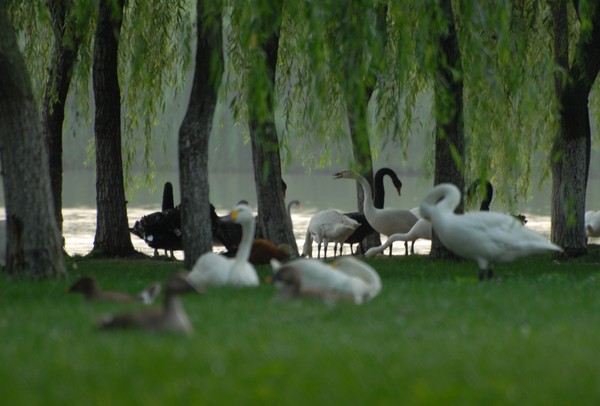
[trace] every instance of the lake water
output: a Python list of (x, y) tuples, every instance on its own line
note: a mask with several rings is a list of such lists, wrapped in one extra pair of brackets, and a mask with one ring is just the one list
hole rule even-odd
[[(356, 186), (354, 181), (342, 179), (334, 180), (330, 174), (285, 174), (284, 179), (288, 185), (286, 202), (298, 198), (302, 203), (302, 210), (292, 209), (292, 220), (298, 248), (302, 249), (308, 224), (312, 215), (321, 210), (334, 209), (344, 212), (356, 211)], [(92, 249), (96, 226), (95, 191), (95, 182), (93, 173), (65, 173), (64, 190), (63, 226), (67, 253), (72, 254), (86, 255)], [(256, 197), (253, 174), (217, 174), (210, 177), (210, 189), (211, 201), (215, 206), (219, 215), (225, 215), (240, 199), (246, 199), (256, 213)], [(131, 226), (144, 215), (160, 210), (162, 198), (162, 186), (167, 179), (174, 184), (175, 204), (179, 202), (179, 187), (176, 173), (171, 173), (166, 177), (156, 180), (156, 188), (137, 190), (134, 196), (128, 196), (128, 219)], [(391, 207), (408, 209), (418, 206), (421, 200), (431, 187), (431, 181), (421, 177), (401, 175), (403, 185), (402, 196), (397, 196), (388, 178), (385, 182), (386, 190), (385, 207)], [(549, 192), (543, 190), (535, 193), (529, 201), (522, 205), (520, 212), (526, 214), (528, 221), (527, 226), (548, 237), (550, 232), (550, 203)], [(152, 255), (154, 251), (136, 236), (132, 235), (132, 242), (137, 250)], [(588, 206), (600, 209), (600, 197), (596, 191), (588, 194)], [(416, 253), (425, 254), (430, 250), (430, 241), (419, 240), (415, 246)], [(394, 243), (393, 255), (400, 255), (404, 253), (403, 243)], [(503, 211), (499, 204), (492, 202), (492, 210)], [(330, 244), (328, 256), (333, 254), (333, 244)], [(176, 258), (183, 259), (182, 252), (175, 253)], [(3, 196), (0, 194), (0, 202), (3, 206)], [(345, 246), (345, 253), (349, 253), (349, 247)], [(215, 252), (224, 248), (216, 246)], [(316, 256), (316, 244), (313, 251)]]

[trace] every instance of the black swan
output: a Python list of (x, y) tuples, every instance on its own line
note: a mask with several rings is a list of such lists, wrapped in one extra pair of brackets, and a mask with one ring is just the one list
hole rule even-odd
[[(173, 203), (173, 189), (170, 182), (166, 182), (163, 192), (163, 210), (159, 212), (154, 212), (142, 217), (139, 221), (136, 221), (130, 232), (135, 235), (144, 240), (150, 247), (155, 249), (155, 256), (158, 256), (158, 249), (165, 249), (165, 256), (168, 250), (173, 258), (173, 251), (179, 251), (183, 250), (181, 230), (181, 218), (180, 205), (169, 208)], [(227, 233), (227, 229), (223, 227), (223, 223), (217, 214), (213, 205), (210, 205), (211, 215), (211, 225), (213, 238), (225, 246), (227, 250), (235, 248), (235, 245)]]
[[(485, 194), (482, 199), (479, 211), (489, 211), (491, 202), (493, 197), (493, 187), (490, 181), (486, 180), (482, 182), (481, 180), (473, 181), (467, 190), (466, 194), (467, 200), (471, 200), (475, 195), (477, 193), (477, 189), (480, 184), (485, 183), (486, 189)], [(512, 214), (512, 216), (523, 224), (527, 223), (527, 220), (525, 214)]]

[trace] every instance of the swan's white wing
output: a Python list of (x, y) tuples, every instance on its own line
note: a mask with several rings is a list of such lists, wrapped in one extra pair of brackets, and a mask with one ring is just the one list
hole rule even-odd
[(213, 285), (222, 285), (226, 284), (229, 277), (230, 271), (234, 263), (234, 260), (214, 253), (206, 253), (199, 258), (188, 275), (189, 280), (196, 286)]

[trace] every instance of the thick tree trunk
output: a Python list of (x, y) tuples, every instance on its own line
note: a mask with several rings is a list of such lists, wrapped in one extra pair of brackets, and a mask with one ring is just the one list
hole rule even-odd
[[(212, 250), (212, 234), (210, 216), (208, 169), (208, 148), (214, 113), (218, 97), (218, 89), (223, 72), (223, 60), (221, 35), (222, 25), (221, 9), (208, 11), (205, 6), (210, 0), (197, 2), (198, 17), (196, 61), (192, 91), (187, 111), (179, 131), (179, 163), (181, 199), (182, 234), (186, 268), (191, 269), (198, 258), (203, 254)], [(206, 27), (212, 21), (213, 25)]]
[[(455, 184), (460, 190), (464, 190), (464, 178), (461, 166), (464, 155), (463, 89), (462, 68), (460, 53), (452, 8), (450, 0), (444, 0), (442, 4), (442, 13), (449, 25), (449, 30), (439, 38), (440, 46), (439, 64), (435, 82), (435, 105), (436, 125), (435, 162), (434, 185), (446, 182)], [(430, 256), (438, 259), (449, 258), (455, 258), (455, 256), (441, 244), (434, 231)], [(456, 212), (463, 212), (462, 201)]]
[(585, 204), (591, 145), (591, 135), (588, 102), (589, 94), (600, 69), (600, 11), (596, 6), (592, 15), (585, 16), (593, 25), (590, 35), (581, 36), (575, 52), (575, 56), (572, 67), (569, 67), (569, 36), (567, 5), (566, 1), (552, 2), (554, 30), (554, 47), (555, 61), (567, 74), (566, 79), (561, 71), (557, 73), (555, 84), (557, 98), (560, 106), (559, 127), (552, 151), (551, 162), (552, 173), (551, 240), (564, 249), (562, 257), (573, 257), (585, 254), (588, 250), (584, 226)]
[[(275, 75), (278, 55), (279, 29), (275, 29), (263, 46), (267, 59), (267, 67), (271, 89), (267, 98), (266, 116), (255, 107), (258, 98), (257, 94), (264, 94), (262, 90), (256, 89), (253, 82), (248, 83), (249, 123), (258, 206), (258, 220), (257, 229), (263, 238), (267, 239), (278, 245), (284, 243), (289, 245), (296, 254), (298, 250), (293, 231), (292, 223), (286, 209), (282, 186), (281, 164), (279, 143), (276, 131), (274, 116), (275, 104)], [(272, 11), (275, 15), (273, 23), (280, 27), (281, 2), (277, 2), (276, 9)], [(272, 30), (272, 24), (266, 23), (263, 28)]]
[[(51, 186), (55, 215), (60, 232), (62, 233), (62, 178), (63, 172), (62, 149), (62, 134), (65, 111), (65, 104), (72, 76), (72, 71), (78, 47), (78, 42), (71, 27), (66, 21), (67, 9), (64, 2), (53, 0), (47, 0), (46, 3), (49, 10), (55, 35), (52, 61), (49, 72), (49, 76), (46, 87), (43, 105), (42, 118), (42, 130), (48, 154)], [(70, 41), (65, 42), (66, 36), (70, 36)]]
[(20, 275), (32, 278), (48, 277), (66, 273), (60, 235), (54, 216), (51, 194), (47, 155), (43, 142), (39, 117), (37, 110), (25, 64), (17, 44), (16, 36), (7, 15), (4, 3), (0, 3), (0, 151), (8, 226), (8, 236), (6, 270), (9, 274)]
[[(100, 0), (98, 18), (94, 44), (93, 67), (93, 83), (95, 99), (95, 115), (96, 177), (97, 225), (94, 243), (93, 254), (110, 257), (129, 256), (136, 253), (131, 242), (128, 225), (126, 206), (121, 145), (120, 92), (117, 69), (118, 37), (120, 31), (124, 0), (113, 1)], [(118, 10), (111, 9), (113, 4), (118, 6)]]

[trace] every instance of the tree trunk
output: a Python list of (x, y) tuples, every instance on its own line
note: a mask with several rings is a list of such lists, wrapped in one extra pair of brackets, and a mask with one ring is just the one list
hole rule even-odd
[(286, 209), (282, 187), (281, 164), (279, 143), (276, 131), (274, 116), (275, 104), (275, 75), (278, 55), (279, 29), (272, 29), (274, 23), (280, 28), (281, 2), (277, 2), (273, 11), (274, 15), (264, 21), (274, 20), (273, 24), (265, 23), (262, 28), (272, 30), (271, 34), (262, 46), (267, 58), (267, 71), (270, 88), (266, 101), (268, 114), (264, 113), (256, 107), (258, 95), (264, 94), (264, 89), (256, 89), (252, 80), (248, 82), (249, 124), (258, 206), (258, 220), (257, 229), (263, 238), (271, 241), (277, 245), (284, 243), (289, 245), (294, 253), (298, 252), (293, 230), (291, 219)]
[(33, 279), (65, 274), (66, 270), (62, 249), (60, 234), (55, 220), (51, 195), (47, 155), (43, 142), (39, 117), (32, 91), (28, 72), (18, 46), (16, 36), (9, 21), (3, 1), (0, 5), (0, 150), (8, 227), (6, 269), (9, 274), (26, 276)]
[[(128, 225), (126, 206), (121, 145), (120, 92), (117, 69), (118, 39), (121, 25), (124, 0), (113, 1), (107, 0), (100, 0), (94, 45), (93, 66), (93, 82), (95, 101), (95, 118), (96, 176), (97, 225), (92, 255), (112, 257), (129, 256), (136, 253), (131, 242)], [(113, 5), (118, 6), (115, 11)]]
[[(179, 159), (182, 229), (182, 235), (186, 268), (191, 269), (198, 258), (203, 254), (212, 250), (212, 235), (210, 213), (208, 170), (208, 148), (214, 113), (218, 97), (218, 88), (223, 73), (222, 34), (222, 18), (220, 9), (206, 10), (210, 0), (197, 2), (197, 49), (193, 85), (187, 111), (179, 131)], [(208, 26), (212, 20), (214, 25)]]
[(569, 40), (567, 1), (552, 2), (554, 30), (554, 51), (556, 64), (562, 67), (567, 76), (560, 72), (556, 74), (555, 87), (560, 108), (558, 133), (554, 142), (551, 160), (552, 175), (551, 240), (564, 249), (563, 257), (575, 257), (587, 253), (587, 244), (584, 226), (585, 204), (591, 145), (591, 135), (588, 102), (589, 94), (600, 69), (600, 12), (597, 7), (593, 8), (593, 14), (584, 17), (593, 23), (590, 35), (581, 35), (576, 48), (573, 65), (569, 67)]
[[(451, 1), (445, 0), (441, 4), (443, 17), (448, 23), (449, 27), (448, 31), (440, 36), (439, 41), (440, 52), (435, 85), (435, 107), (436, 125), (435, 162), (434, 185), (446, 182), (455, 184), (460, 190), (464, 190), (464, 178), (462, 168), (462, 162), (464, 155), (463, 89), (462, 66)], [(436, 259), (455, 258), (457, 257), (444, 247), (433, 231), (432, 240), (431, 257)], [(462, 199), (460, 205), (456, 211), (460, 213), (463, 209)]]
[[(348, 103), (347, 106), (350, 136), (354, 160), (360, 174), (368, 181), (371, 186), (371, 191), (375, 190), (374, 186), (373, 167), (368, 129), (368, 99), (361, 103)], [(359, 244), (359, 251), (363, 246), (365, 251), (372, 247), (381, 245), (380, 235), (376, 232), (365, 238), (362, 244)], [(362, 187), (357, 183), (356, 187), (357, 193), (357, 208), (360, 213), (364, 213), (364, 192)], [(368, 92), (369, 98), (372, 93), (371, 88)]]
[[(62, 177), (63, 173), (62, 152), (62, 134), (65, 111), (65, 104), (72, 76), (72, 71), (79, 44), (73, 29), (66, 20), (68, 10), (64, 2), (53, 0), (47, 0), (46, 3), (49, 10), (55, 35), (53, 49), (53, 55), (44, 97), (42, 116), (42, 130), (48, 154), (51, 187), (57, 224), (61, 233), (63, 221), (62, 214)], [(69, 37), (69, 41), (65, 43), (65, 37)]]

